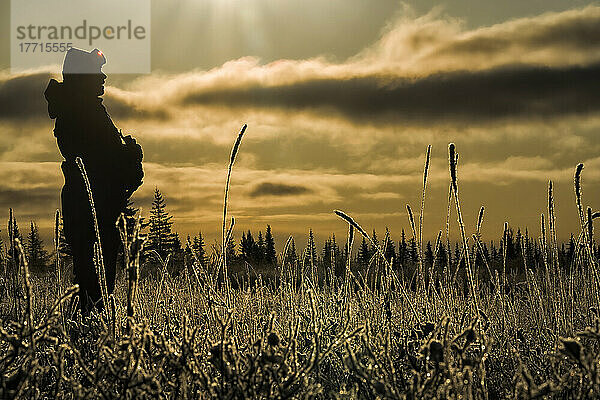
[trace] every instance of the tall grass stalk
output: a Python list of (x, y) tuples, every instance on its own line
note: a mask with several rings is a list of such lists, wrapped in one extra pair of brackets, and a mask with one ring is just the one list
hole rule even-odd
[(107, 318), (110, 318), (108, 307), (108, 293), (106, 281), (105, 267), (103, 258), (100, 234), (96, 211), (94, 203), (93, 194), (88, 176), (83, 161), (80, 157), (76, 157), (75, 161), (80, 170), (84, 182), (90, 205), (96, 238), (96, 242), (94, 244), (94, 263), (97, 277), (100, 288), (103, 308), (103, 310), (106, 314)]
[(427, 182), (428, 174), (430, 163), (431, 149), (431, 145), (427, 145), (426, 158), (423, 175), (423, 183), (421, 203), (421, 207), (419, 217), (419, 248), (422, 255), (423, 252), (423, 226), (424, 210), (426, 194)]
[(576, 170), (574, 176), (574, 188), (576, 200), (576, 204), (579, 215), (581, 229), (583, 232), (585, 223), (584, 220), (584, 216), (582, 202), (581, 176), (584, 165), (583, 163), (579, 163), (576, 167)]
[[(229, 291), (231, 285), (229, 285), (226, 249), (227, 244), (226, 229), (228, 199), (228, 196), (232, 169), (238, 152), (240, 144), (248, 124), (244, 124), (237, 137), (231, 152), (226, 181), (224, 197), (222, 232), (222, 265), (225, 288)], [(230, 300), (229, 295), (227, 295), (228, 306)]]
[(26, 298), (25, 306), (26, 304), (25, 312), (27, 328), (27, 332), (30, 338), (31, 346), (30, 350), (34, 355), (36, 347), (36, 339), (34, 334), (33, 307), (33, 296), (30, 275), (27, 258), (23, 247), (19, 238), (15, 238), (15, 246), (18, 250), (18, 254), (20, 259), (20, 263), (23, 279)]
[(548, 213), (549, 219), (550, 241), (551, 263), (555, 269), (555, 272), (558, 273), (558, 265), (559, 261), (558, 256), (558, 247), (556, 231), (556, 224), (555, 211), (553, 191), (553, 182), (549, 180), (548, 187)]
[(427, 292), (428, 296), (433, 293), (434, 289), (434, 278), (438, 256), (438, 253), (441, 246), (441, 239), (442, 231), (440, 230), (436, 238), (435, 243), (433, 257), (433, 261), (428, 273), (429, 281)]
[[(54, 241), (55, 263), (57, 287), (57, 299), (61, 298), (62, 294), (62, 287), (63, 283), (62, 280), (61, 265), (60, 252), (59, 254), (61, 244), (60, 241), (60, 211), (57, 209), (55, 213), (54, 230)], [(64, 314), (62, 308), (62, 303), (59, 306), (59, 312), (61, 316), (61, 320), (64, 326)]]
[(15, 236), (16, 222), (12, 208), (9, 208), (8, 232), (9, 242), (9, 251), (13, 266), (15, 270), (12, 274), (13, 293), (13, 297), (15, 301), (13, 302), (15, 314), (15, 319), (19, 318), (20, 310), (20, 297), (18, 292), (19, 284), (19, 261), (17, 249), (17, 246), (15, 242)]
[[(553, 187), (553, 182), (550, 180), (548, 184), (548, 217), (549, 225), (548, 225), (550, 237), (550, 247), (551, 265), (553, 269), (553, 278), (558, 289), (558, 295), (561, 301), (556, 304), (560, 305), (564, 305), (566, 300), (566, 296), (562, 274), (559, 264), (558, 246), (556, 230), (557, 230), (556, 223)], [(559, 321), (561, 322), (563, 331), (568, 330), (565, 317), (567, 311), (563, 309), (558, 311), (557, 316), (560, 317)]]
[[(418, 271), (417, 274), (417, 286), (419, 289), (424, 291), (423, 282), (424, 282), (423, 275), (423, 263), (421, 247), (417, 244)], [(409, 204), (406, 205), (409, 222), (415, 244), (419, 240), (418, 237), (415, 226), (414, 218), (412, 210)]]
[(454, 143), (449, 143), (449, 162), (451, 181), (456, 207), (458, 219), (465, 256), (465, 260), (467, 268), (467, 272), (475, 308), (475, 314), (479, 315), (479, 307), (477, 295), (475, 288), (473, 273), (469, 255), (469, 251), (460, 205), (458, 190), (457, 173), (458, 155), (455, 151), (455, 147)]
[(446, 264), (444, 268), (444, 275), (443, 273), (445, 287), (448, 287), (450, 282), (451, 264), (451, 246), (449, 237), (450, 223), (451, 210), (452, 190), (452, 183), (450, 183), (448, 189), (447, 213), (446, 214), (445, 236), (446, 242), (446, 256), (447, 260)]

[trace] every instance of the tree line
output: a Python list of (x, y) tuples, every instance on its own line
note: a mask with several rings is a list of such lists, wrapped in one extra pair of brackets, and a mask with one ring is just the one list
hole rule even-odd
[[(376, 248), (382, 249), (384, 259), (404, 275), (414, 275), (417, 266), (421, 263), (425, 272), (430, 271), (434, 279), (446, 269), (453, 268), (447, 273), (459, 275), (465, 263), (460, 244), (441, 241), (435, 244), (428, 241), (420, 248), (414, 237), (408, 238), (403, 228), (398, 242), (393, 240), (390, 230), (386, 228), (382, 240), (374, 229), (370, 234), (372, 242), (363, 237), (355, 243), (353, 254), (349, 255), (346, 240), (340, 245), (334, 233), (328, 237), (321, 248), (317, 249), (313, 231), (309, 228), (307, 241), (302, 251), (298, 252), (294, 238), (287, 245), (284, 254), (277, 255), (274, 237), (271, 226), (266, 224), (265, 230), (254, 233), (250, 230), (242, 232), (238, 244), (233, 236), (226, 245), (227, 259), (230, 266), (247, 264), (254, 267), (273, 271), (284, 262), (314, 269), (315, 274), (324, 275), (326, 271), (332, 271), (337, 276), (344, 274), (349, 256), (351, 268), (364, 272), (381, 257)], [(206, 265), (221, 254), (221, 246), (215, 242), (210, 251), (201, 232), (192, 237), (188, 235), (184, 244), (180, 239), (179, 234), (173, 230), (173, 218), (167, 210), (166, 201), (159, 189), (155, 188), (151, 209), (147, 221), (142, 220), (142, 226), (147, 234), (147, 239), (143, 254), (144, 265), (150, 270), (169, 259), (169, 270), (177, 272), (194, 261)], [(534, 269), (544, 264), (543, 251), (540, 242), (531, 238), (527, 229), (525, 231), (508, 229), (500, 240), (482, 243), (480, 247), (471, 242), (471, 252), (477, 265), (487, 263), (491, 271), (505, 269), (507, 273), (517, 276), (523, 274), (525, 265)], [(23, 238), (16, 219), (11, 210), (8, 225), (8, 246), (0, 239), (0, 264), (18, 263), (18, 255), (14, 239), (20, 239), (31, 271), (38, 272), (46, 270), (53, 262), (56, 252), (46, 250), (35, 221), (30, 221), (27, 234)], [(571, 235), (570, 240), (557, 248), (559, 264), (566, 268), (572, 264), (578, 252), (575, 238)], [(69, 250), (59, 225), (60, 245), (59, 254), (69, 258)], [(130, 204), (127, 214), (132, 221), (136, 211)], [(600, 246), (594, 245), (594, 255), (600, 260)]]

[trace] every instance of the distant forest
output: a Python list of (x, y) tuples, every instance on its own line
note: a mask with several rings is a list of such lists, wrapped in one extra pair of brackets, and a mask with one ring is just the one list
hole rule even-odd
[[(317, 247), (312, 229), (308, 229), (308, 242), (299, 244), (291, 237), (286, 245), (285, 254), (277, 254), (271, 225), (266, 225), (264, 232), (243, 231), (238, 241), (232, 236), (226, 247), (228, 264), (233, 274), (250, 269), (267, 277), (274, 276), (277, 268), (281, 267), (284, 261), (299, 271), (314, 270), (318, 276), (328, 278), (343, 276), (348, 260), (348, 252), (346, 238), (341, 239), (332, 234), (321, 247)], [(363, 237), (361, 242), (356, 243), (350, 263), (351, 270), (359, 272), (368, 279), (369, 270), (373, 270), (380, 258), (375, 246), (379, 246), (388, 262), (406, 279), (413, 279), (421, 261), (426, 280), (433, 276), (434, 282), (438, 286), (440, 276), (446, 276), (446, 269), (453, 279), (463, 280), (465, 272), (462, 246), (440, 238), (433, 244), (430, 240), (423, 244), (422, 257), (419, 257), (419, 247), (413, 235), (402, 230), (398, 241), (393, 239), (394, 235), (387, 228), (381, 236), (374, 229), (371, 233), (372, 244)], [(221, 253), (221, 244), (207, 245), (202, 233), (182, 239), (173, 229), (172, 215), (166, 210), (166, 201), (160, 190), (156, 187), (149, 218), (141, 223), (146, 233), (146, 241), (142, 258), (142, 275), (155, 274), (162, 262), (168, 261), (167, 268), (171, 274), (177, 274), (196, 260), (204, 265), (215, 262)], [(502, 238), (478, 245), (471, 243), (470, 256), (476, 258), (476, 265), (485, 265), (486, 269), (480, 268), (479, 273), (483, 279), (493, 278), (494, 271), (504, 271), (516, 282), (524, 278), (525, 265), (534, 270), (546, 264), (541, 242), (530, 237), (528, 231), (514, 230), (507, 227)], [(57, 251), (48, 251), (41, 238), (36, 223), (31, 220), (27, 234), (22, 234), (11, 209), (8, 227), (9, 243), (15, 243), (11, 238), (21, 238), (31, 271), (40, 273), (50, 269)], [(556, 249), (560, 267), (569, 268), (583, 247), (578, 249), (575, 238), (571, 235), (570, 240)], [(0, 237), (0, 262), (5, 266), (9, 263), (16, 251), (13, 247), (7, 248)], [(58, 253), (68, 259), (70, 255), (59, 221), (57, 232), (59, 245)], [(127, 210), (128, 231), (133, 227), (137, 210), (130, 205)], [(600, 259), (600, 245), (594, 245), (595, 258)]]

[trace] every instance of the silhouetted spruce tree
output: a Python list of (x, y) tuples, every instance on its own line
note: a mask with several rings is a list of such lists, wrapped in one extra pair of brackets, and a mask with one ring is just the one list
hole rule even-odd
[(357, 260), (359, 265), (362, 270), (365, 270), (368, 266), (368, 264), (370, 260), (370, 250), (365, 238), (363, 236), (361, 244), (359, 247), (357, 255)]
[(512, 266), (513, 270), (519, 273), (524, 273), (524, 266), (522, 256), (522, 233), (518, 227), (516, 234), (514, 238), (514, 253), (512, 257)]
[(425, 267), (428, 268), (432, 266), (434, 257), (432, 246), (430, 241), (428, 241), (426, 247), (424, 258), (425, 258), (424, 263), (425, 261)]
[(180, 251), (182, 250), (182, 246), (181, 241), (177, 232), (174, 232), (173, 249), (173, 251)]
[(338, 276), (340, 272), (340, 263), (342, 256), (339, 248), (336, 242), (335, 235), (334, 234), (326, 240), (322, 252), (321, 263), (324, 270), (328, 279), (333, 280), (333, 276)]
[(322, 254), (321, 258), (324, 269), (328, 270), (331, 269), (333, 261), (332, 254), (332, 249), (331, 238), (328, 238), (324, 243), (323, 249), (322, 250)]
[(176, 274), (180, 272), (184, 264), (185, 251), (177, 232), (174, 233), (173, 247), (171, 251), (171, 259), (172, 261), (171, 266), (171, 270)]
[(445, 256), (446, 260), (446, 265), (448, 269), (449, 272), (453, 264), (456, 260), (453, 259), (451, 244), (449, 240), (447, 240), (446, 246), (445, 248), (446, 252)]
[(228, 265), (232, 265), (233, 263), (237, 262), (238, 258), (237, 257), (236, 246), (235, 241), (233, 235), (232, 235), (227, 243), (226, 249), (227, 253), (226, 258), (227, 256), (227, 259)]
[[(455, 242), (454, 259), (455, 264), (459, 262), (461, 255), (461, 249), (459, 246), (458, 241), (456, 244)], [(464, 260), (461, 260), (461, 267), (464, 263)], [(455, 266), (454, 265), (455, 269), (457, 268), (456, 264)]]
[(484, 266), (484, 257), (487, 261), (489, 258), (487, 255), (487, 245), (484, 243), (482, 244), (481, 249), (473, 242), (473, 253), (469, 254), (475, 254), (475, 261), (473, 265), (475, 270), (478, 270), (480, 276), (485, 277), (484, 279), (488, 280), (493, 277), (488, 276), (487, 270)]
[(395, 265), (397, 264), (397, 259), (394, 242), (391, 238), (391, 235), (388, 228), (386, 226), (385, 243), (384, 241), (385, 254), (384, 252), (385, 257), (388, 262), (391, 262), (393, 257), (394, 266)]
[(499, 272), (502, 268), (502, 266), (504, 255), (504, 240), (500, 239), (496, 258), (495, 263)]
[(16, 245), (16, 240), (19, 239), (24, 248), (26, 244), (23, 241), (19, 230), (17, 221), (11, 209), (8, 224), (9, 246), (8, 255), (8, 259), (12, 262), (15, 267), (19, 267), (19, 254)]
[(205, 244), (204, 239), (201, 232), (199, 232), (197, 236), (194, 236), (192, 244), (192, 250), (194, 251), (195, 255), (198, 260), (202, 265), (206, 266), (207, 260), (207, 256), (205, 248)]
[[(128, 200), (127, 205), (123, 212), (126, 221), (127, 233), (130, 242), (132, 241), (133, 235), (138, 219), (137, 213), (139, 212), (139, 208), (134, 207), (134, 204), (132, 200)], [(140, 217), (139, 219), (141, 227), (143, 228), (147, 227), (148, 224), (144, 217)], [(119, 227), (122, 228), (122, 224), (119, 220)]]
[(270, 225), (267, 225), (265, 237), (265, 262), (269, 265), (276, 265), (277, 261), (275, 247), (274, 239), (272, 233)]
[(312, 229), (309, 229), (309, 237), (307, 245), (307, 253), (308, 261), (307, 265), (312, 265), (317, 266), (318, 259), (317, 258), (317, 254), (316, 245), (314, 239), (314, 235)]
[(256, 244), (250, 230), (248, 230), (246, 235), (243, 231), (240, 243), (240, 251), (242, 259), (250, 264), (254, 264), (254, 259), (257, 245)]
[(345, 269), (345, 258), (347, 251), (347, 245), (345, 246), (343, 252), (336, 242), (336, 238), (335, 234), (332, 234), (332, 245), (334, 261), (334, 271), (336, 276), (343, 276)]
[(379, 241), (375, 229), (373, 229), (371, 238), (373, 242), (373, 244), (370, 248), (370, 256), (371, 258), (374, 254), (378, 253), (377, 248), (379, 245)]
[(505, 237), (504, 238), (505, 243), (504, 244), (506, 247), (506, 252), (507, 262), (513, 260), (517, 251), (515, 244), (514, 235), (512, 228), (509, 228), (506, 233)]
[(64, 257), (73, 255), (72, 254), (71, 247), (69, 243), (67, 243), (66, 238), (64, 231), (64, 223), (62, 213), (60, 216), (58, 231), (59, 245), (58, 251), (60, 255)]
[(289, 246), (286, 257), (286, 262), (287, 262), (291, 265), (295, 265), (298, 259), (295, 243), (294, 239), (292, 237), (292, 239)]
[(567, 249), (567, 258), (569, 265), (573, 261), (576, 251), (576, 246), (574, 238), (573, 233), (571, 233)]
[(568, 265), (568, 261), (566, 248), (564, 243), (562, 243), (559, 248), (558, 250), (559, 264), (561, 266)]
[(405, 233), (404, 229), (402, 229), (401, 234), (401, 239), (399, 243), (398, 252), (398, 261), (400, 265), (404, 266), (408, 258), (408, 245), (407, 245)]
[(412, 238), (409, 241), (409, 249), (410, 259), (413, 263), (417, 263), (419, 261), (418, 254), (417, 245), (414, 237), (410, 237)]
[(263, 237), (262, 231), (259, 231), (258, 238), (256, 243), (255, 252), (255, 262), (259, 265), (260, 265), (264, 262), (265, 258), (265, 243)]
[(164, 198), (158, 188), (155, 188), (154, 197), (150, 213), (149, 222), (148, 242), (146, 246), (146, 250), (154, 250), (158, 252), (164, 260), (168, 254), (176, 249), (175, 242), (176, 236), (172, 231), (172, 217), (166, 210), (166, 203)]
[(27, 260), (31, 271), (37, 272), (41, 272), (45, 270), (49, 262), (49, 257), (48, 252), (44, 249), (43, 242), (39, 234), (38, 227), (31, 220), (30, 227), (30, 231), (28, 234), (26, 242), (24, 245), (27, 256)]
[(497, 251), (493, 241), (491, 241), (490, 244), (490, 259), (489, 257), (490, 262), (495, 262), (497, 258)]
[(446, 249), (444, 244), (440, 242), (439, 248), (438, 250), (436, 262), (437, 270), (442, 271), (444, 267), (445, 267), (447, 262), (446, 257), (447, 259)]
[(193, 242), (191, 237), (188, 233), (186, 240), (184, 250), (184, 255), (187, 263), (189, 263), (195, 261), (194, 257)]

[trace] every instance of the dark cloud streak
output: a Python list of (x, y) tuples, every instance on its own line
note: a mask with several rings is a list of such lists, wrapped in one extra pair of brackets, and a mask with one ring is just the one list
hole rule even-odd
[(272, 87), (256, 87), (214, 90), (194, 93), (182, 99), (184, 104), (220, 105), (232, 107), (270, 107), (290, 109), (335, 111), (354, 121), (377, 117), (381, 119), (418, 121), (449, 120), (481, 121), (515, 117), (545, 117), (596, 112), (600, 109), (600, 64), (583, 67), (550, 68), (517, 66), (493, 69), (480, 72), (455, 72), (435, 74), (421, 79), (401, 79), (382, 76), (370, 76), (345, 80), (339, 79), (319, 79)]
[(303, 186), (297, 185), (292, 185), (280, 183), (264, 182), (257, 185), (252, 189), (250, 193), (250, 197), (271, 196), (284, 196), (299, 195), (309, 193), (313, 191), (308, 188)]
[(25, 120), (43, 116), (48, 118), (47, 109), (47, 104), (44, 98), (43, 93), (48, 83), (51, 76), (47, 73), (36, 73), (28, 75), (22, 75), (0, 79), (0, 119), (10, 119)]

